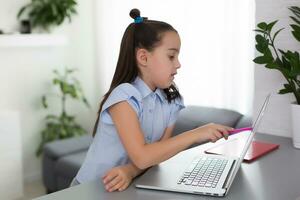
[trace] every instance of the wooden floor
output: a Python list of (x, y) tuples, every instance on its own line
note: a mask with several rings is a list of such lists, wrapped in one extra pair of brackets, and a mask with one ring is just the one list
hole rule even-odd
[(37, 197), (42, 196), (46, 194), (45, 189), (43, 185), (42, 180), (39, 180), (28, 183), (25, 183), (24, 188), (24, 196), (20, 198), (14, 199), (17, 200), (30, 200)]

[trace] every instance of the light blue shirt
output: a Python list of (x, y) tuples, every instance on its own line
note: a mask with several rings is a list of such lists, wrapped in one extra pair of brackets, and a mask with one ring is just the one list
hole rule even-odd
[(135, 111), (138, 117), (144, 136), (146, 143), (152, 143), (160, 140), (166, 128), (172, 126), (175, 122), (180, 111), (184, 106), (183, 102), (179, 97), (170, 103), (167, 100), (164, 91), (160, 89), (156, 89), (154, 92), (147, 86), (143, 80), (138, 77), (131, 83), (124, 83), (115, 88), (107, 99), (103, 106), (100, 114), (100, 118), (96, 134), (88, 151), (85, 159), (76, 177), (79, 182), (82, 183), (103, 177), (107, 171), (114, 167), (127, 164), (130, 160), (117, 132), (114, 124), (108, 111), (109, 107), (121, 101), (127, 101)]

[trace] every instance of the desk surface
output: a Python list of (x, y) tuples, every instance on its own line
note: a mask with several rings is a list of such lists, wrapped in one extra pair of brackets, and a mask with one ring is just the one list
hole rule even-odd
[[(300, 200), (300, 150), (294, 149), (290, 138), (281, 137), (262, 134), (256, 134), (255, 139), (257, 140), (280, 144), (280, 148), (266, 155), (251, 163), (243, 163), (233, 183), (227, 196), (220, 199), (241, 200), (270, 200)], [(64, 200), (68, 199), (77, 200), (97, 200), (101, 199), (110, 200), (116, 200), (120, 199), (125, 200), (149, 200), (158, 199), (162, 200), (197, 199), (219, 199), (218, 197), (210, 197), (191, 194), (187, 194), (140, 189), (136, 189), (133, 184), (126, 190), (122, 192), (117, 192), (109, 193), (105, 191), (101, 182), (99, 181), (93, 181), (95, 182), (86, 183), (41, 197), (34, 200)], [(182, 156), (187, 154), (191, 154), (196, 151), (202, 151), (212, 144), (205, 144), (182, 152), (177, 156)]]

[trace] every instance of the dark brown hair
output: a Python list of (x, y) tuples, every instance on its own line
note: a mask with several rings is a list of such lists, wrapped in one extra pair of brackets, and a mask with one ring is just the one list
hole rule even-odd
[[(124, 33), (121, 43), (120, 49), (119, 56), (116, 68), (110, 87), (107, 93), (103, 96), (98, 113), (97, 119), (95, 123), (93, 133), (93, 137), (96, 133), (97, 129), (101, 111), (103, 105), (113, 90), (119, 85), (123, 83), (129, 83), (133, 82), (138, 75), (139, 71), (136, 61), (136, 50), (139, 48), (143, 48), (149, 51), (153, 51), (155, 47), (159, 46), (164, 33), (168, 31), (173, 31), (177, 33), (177, 31), (169, 24), (161, 21), (149, 20), (145, 17), (142, 17), (143, 21), (139, 23), (133, 23), (129, 24)], [(175, 85), (171, 85), (170, 87), (163, 90), (167, 97), (169, 103), (178, 97), (181, 98), (180, 94), (178, 90)], [(129, 15), (134, 19), (140, 18), (140, 11), (137, 9), (132, 9)]]

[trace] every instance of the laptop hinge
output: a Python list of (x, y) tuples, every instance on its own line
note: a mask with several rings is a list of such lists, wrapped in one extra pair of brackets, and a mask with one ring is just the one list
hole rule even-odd
[(230, 183), (231, 178), (230, 180), (230, 178), (232, 175), (234, 171), (233, 168), (234, 170), (235, 166), (236, 160), (233, 161), (228, 174), (226, 178), (222, 187), (222, 189), (227, 189)]

